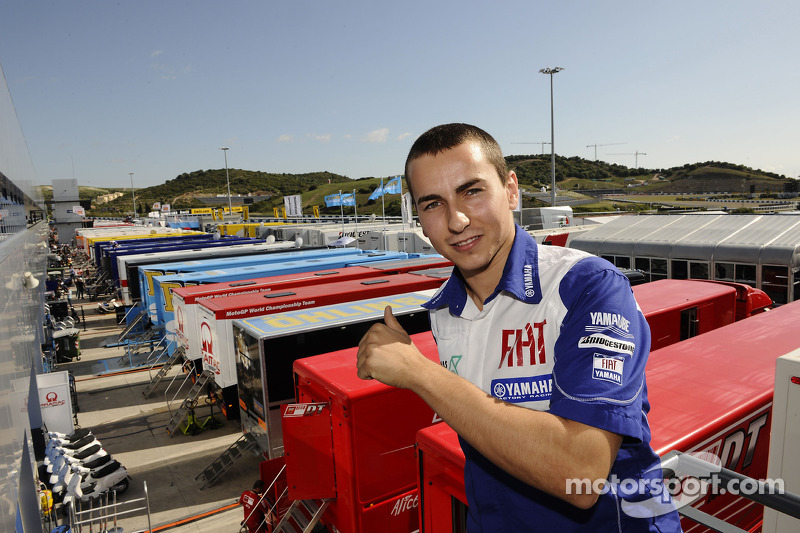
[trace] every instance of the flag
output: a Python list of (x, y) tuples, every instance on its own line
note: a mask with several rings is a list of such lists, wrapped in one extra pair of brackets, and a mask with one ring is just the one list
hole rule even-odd
[(388, 182), (384, 188), (384, 192), (387, 194), (398, 194), (402, 193), (402, 185), (401, 181), (402, 177), (398, 176)]
[(286, 213), (290, 216), (294, 217), (298, 217), (302, 216), (302, 204), (301, 195), (293, 195), (289, 196), (284, 196), (284, 206)]
[(379, 185), (373, 192), (370, 196), (368, 200), (375, 200), (385, 194), (385, 191), (383, 185)]
[(340, 206), (343, 203), (339, 194), (329, 195), (324, 197), (326, 207)]
[(413, 203), (410, 192), (405, 192), (401, 197), (401, 209), (402, 219), (405, 224), (410, 224), (413, 220)]
[(341, 205), (346, 206), (354, 206), (356, 205), (355, 198), (354, 194), (342, 194), (341, 197)]

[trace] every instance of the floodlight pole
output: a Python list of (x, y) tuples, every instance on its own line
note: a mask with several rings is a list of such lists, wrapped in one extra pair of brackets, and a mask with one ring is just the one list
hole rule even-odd
[(133, 205), (134, 215), (134, 219), (137, 218), (137, 212), (135, 198), (135, 190), (133, 184), (133, 176), (134, 172), (129, 172), (131, 184), (132, 193)]
[(229, 215), (232, 215), (232, 207), (231, 196), (229, 176), (228, 172), (227, 155), (228, 147), (220, 147), (219, 149), (224, 152), (225, 160), (226, 179), (227, 185), (227, 192), (229, 204)]
[(539, 72), (550, 76), (551, 124), (551, 202), (551, 206), (556, 207), (555, 160), (554, 139), (554, 122), (553, 89), (553, 75), (564, 69), (561, 67), (554, 67), (552, 68), (545, 68), (540, 70)]

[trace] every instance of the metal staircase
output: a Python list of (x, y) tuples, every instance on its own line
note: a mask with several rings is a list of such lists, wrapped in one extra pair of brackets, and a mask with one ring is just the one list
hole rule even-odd
[(201, 373), (190, 390), (187, 397), (183, 401), (180, 407), (173, 413), (171, 418), (166, 427), (167, 432), (173, 437), (175, 432), (196, 404), (197, 400), (208, 381), (212, 379), (213, 375), (209, 369)]
[(311, 533), (330, 504), (332, 500), (328, 499), (322, 500), (294, 500), (287, 511), (275, 527), (272, 533)]
[[(121, 333), (119, 335), (117, 343), (122, 343), (125, 338), (138, 327), (141, 325), (143, 330), (146, 323), (145, 318), (148, 314), (147, 310), (142, 309), (137, 314)], [(126, 321), (128, 314), (135, 308), (131, 308), (126, 315)]]
[(262, 444), (257, 437), (249, 433), (245, 433), (216, 459), (199, 474), (195, 477), (195, 481), (201, 478), (205, 480), (200, 490), (210, 486), (217, 482), (228, 469), (234, 464), (235, 460), (242, 456), (246, 451), (256, 456), (262, 455), (266, 449)]
[(142, 393), (144, 398), (148, 398), (154, 389), (178, 361), (183, 359), (185, 352), (184, 347), (179, 347), (174, 351), (172, 355), (163, 365), (149, 383)]

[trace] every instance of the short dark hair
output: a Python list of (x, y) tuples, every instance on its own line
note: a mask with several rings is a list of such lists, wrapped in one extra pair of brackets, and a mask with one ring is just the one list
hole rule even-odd
[(481, 148), (484, 155), (495, 169), (502, 184), (505, 185), (508, 175), (508, 168), (499, 145), (495, 139), (487, 132), (473, 125), (461, 123), (451, 123), (433, 127), (424, 133), (415, 141), (410, 150), (405, 163), (405, 176), (408, 189), (412, 188), (409, 177), (409, 166), (412, 161), (425, 155), (436, 155), (467, 142), (476, 142)]
[(259, 479), (254, 482), (253, 486), (253, 490), (255, 491), (259, 490), (263, 490), (265, 486), (265, 482), (263, 480)]

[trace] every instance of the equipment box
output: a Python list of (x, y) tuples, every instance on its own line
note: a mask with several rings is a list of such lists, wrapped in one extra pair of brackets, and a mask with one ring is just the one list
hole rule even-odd
[(68, 362), (74, 359), (80, 360), (80, 342), (79, 338), (80, 330), (76, 328), (69, 328), (67, 329), (57, 330), (53, 332), (53, 339), (57, 358), (57, 362)]
[[(362, 380), (356, 376), (356, 347), (296, 361), (294, 365), (298, 404), (285, 406), (283, 416), (283, 432), (290, 499), (334, 498), (323, 519), (341, 531), (363, 532), (378, 531), (411, 531), (418, 528), (418, 506), (415, 443), (417, 431), (434, 423), (438, 419), (428, 405), (412, 391), (387, 386), (375, 380)], [(429, 358), (438, 363), (438, 353), (432, 335), (427, 332), (411, 335), (415, 345)], [(327, 435), (320, 434), (322, 425), (327, 425)], [(369, 524), (381, 524), (379, 529), (370, 528)]]

